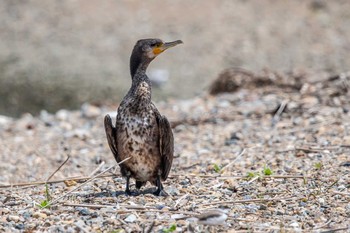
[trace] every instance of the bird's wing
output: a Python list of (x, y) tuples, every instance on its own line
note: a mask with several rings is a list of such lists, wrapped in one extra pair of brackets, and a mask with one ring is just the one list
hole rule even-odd
[(117, 162), (121, 162), (119, 160), (117, 146), (117, 137), (116, 139), (117, 132), (117, 128), (113, 126), (112, 122), (111, 117), (107, 114), (104, 119), (105, 133), (106, 131), (107, 140), (110, 148)]
[(162, 157), (162, 172), (161, 176), (163, 180), (166, 180), (170, 171), (173, 159), (174, 149), (174, 140), (172, 131), (169, 122), (165, 116), (161, 116), (159, 112), (155, 110), (157, 121), (158, 121), (159, 131), (160, 149), (160, 153)]

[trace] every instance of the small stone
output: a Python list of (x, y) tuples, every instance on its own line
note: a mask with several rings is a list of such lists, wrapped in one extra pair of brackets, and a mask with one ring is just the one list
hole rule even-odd
[(211, 210), (206, 212), (205, 212), (196, 217), (198, 219), (198, 223), (200, 224), (207, 225), (220, 225), (224, 223), (228, 217), (226, 213), (224, 211), (220, 210)]
[(132, 223), (135, 222), (137, 218), (134, 214), (131, 214), (126, 218), (123, 220), (126, 222)]
[(293, 222), (289, 225), (290, 227), (299, 228), (299, 226), (298, 222)]
[(61, 220), (62, 219), (58, 216), (53, 216), (52, 220), (55, 222), (57, 222)]
[(44, 122), (46, 126), (52, 126), (54, 122), (53, 115), (49, 114), (46, 110), (41, 110), (40, 113), (40, 119)]
[(305, 207), (307, 205), (306, 202), (299, 202), (299, 206), (301, 207)]
[(101, 109), (95, 106), (91, 105), (87, 103), (84, 103), (81, 108), (81, 112), (83, 117), (88, 118), (95, 118), (101, 115)]
[(67, 121), (69, 117), (69, 111), (64, 109), (59, 110), (58, 113), (57, 111), (55, 115), (58, 120), (63, 121)]
[(260, 205), (259, 210), (266, 210), (267, 208), (267, 206), (265, 205)]
[(4, 215), (9, 213), (9, 209), (5, 208), (0, 208), (0, 215)]
[(319, 198), (318, 200), (320, 204), (320, 205), (324, 205), (325, 203), (325, 202), (324, 198)]
[(276, 211), (276, 215), (284, 215), (284, 213), (282, 211), (278, 210)]
[[(8, 221), (7, 218), (5, 216), (1, 216), (0, 219), (0, 224), (1, 222), (0, 226), (6, 223), (7, 225)], [(1, 229), (1, 228), (0, 227), (0, 229)]]
[(18, 224), (16, 224), (15, 227), (16, 229), (23, 230), (25, 228), (24, 224), (20, 223)]
[(80, 219), (81, 220), (76, 221), (75, 224), (77, 226), (79, 226), (79, 228), (84, 229), (87, 227), (84, 221)]
[(179, 182), (181, 186), (182, 185), (186, 185), (190, 184), (190, 182), (188, 178), (186, 178), (184, 179)]
[(6, 116), (0, 115), (0, 126), (5, 126), (11, 123), (13, 120), (12, 118)]
[(186, 216), (182, 214), (173, 214), (172, 216), (171, 214), (171, 219), (175, 219), (174, 220), (178, 219), (182, 219)]
[(165, 205), (159, 204), (155, 206), (157, 208), (155, 209), (161, 210), (166, 206), (163, 206)]
[(79, 211), (79, 214), (85, 216), (90, 214), (90, 211), (86, 208), (80, 208), (82, 207), (76, 209)]
[(348, 135), (346, 136), (344, 136), (343, 139), (343, 144), (348, 145), (350, 145), (350, 136)]
[(257, 205), (253, 204), (248, 204), (250, 205), (246, 205), (245, 208), (250, 211), (252, 212), (256, 212), (259, 208)]
[(97, 218), (99, 215), (99, 213), (95, 212), (94, 212), (90, 214), (91, 218)]
[(336, 207), (335, 209), (336, 213), (341, 214), (345, 214), (346, 211), (345, 208), (341, 207)]
[(350, 161), (346, 161), (344, 162), (343, 162), (339, 165), (341, 166), (350, 167)]
[(311, 96), (307, 96), (301, 99), (301, 103), (302, 103), (304, 108), (309, 108), (313, 107), (319, 103), (319, 101), (317, 97)]
[(20, 220), (20, 217), (15, 215), (9, 215), (7, 219), (8, 221), (12, 221), (17, 222)]
[(43, 218), (43, 219), (47, 218), (47, 215), (44, 213), (39, 212), (35, 212), (33, 215), (34, 218)]
[(33, 214), (29, 211), (25, 211), (27, 210), (23, 211), (18, 211), (19, 214), (25, 219), (27, 219), (31, 217), (32, 215)]
[(171, 186), (167, 188), (166, 192), (173, 196), (179, 195), (179, 191), (176, 187), (172, 186)]

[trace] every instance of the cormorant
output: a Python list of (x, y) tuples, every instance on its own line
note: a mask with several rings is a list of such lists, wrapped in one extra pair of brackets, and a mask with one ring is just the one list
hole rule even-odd
[(129, 157), (131, 158), (119, 165), (120, 167), (122, 176), (126, 177), (126, 195), (136, 194), (130, 191), (129, 185), (130, 178), (136, 179), (136, 188), (139, 189), (148, 181), (157, 186), (157, 190), (153, 193), (156, 195), (165, 195), (161, 181), (167, 179), (173, 161), (174, 145), (174, 141), (172, 131), (169, 122), (166, 117), (161, 115), (156, 107), (151, 100), (151, 82), (146, 74), (147, 67), (154, 58), (167, 49), (182, 43), (184, 43), (180, 40), (165, 43), (159, 39), (143, 39), (136, 42), (130, 58), (130, 71), (132, 78), (132, 83), (131, 87), (119, 106), (116, 121), (116, 125), (114, 128), (110, 116), (106, 115), (104, 121), (105, 129), (109, 146), (117, 162), (120, 162)]

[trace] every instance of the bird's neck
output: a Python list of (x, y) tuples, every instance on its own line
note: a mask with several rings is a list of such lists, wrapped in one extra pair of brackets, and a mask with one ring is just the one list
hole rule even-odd
[(129, 91), (129, 95), (137, 101), (135, 102), (143, 102), (143, 103), (151, 101), (152, 87), (150, 79), (149, 79), (144, 71), (142, 71), (138, 70), (132, 78), (132, 85)]
[(147, 78), (146, 71), (148, 66), (152, 60), (141, 56), (138, 52), (133, 52), (130, 58), (130, 71), (132, 79), (132, 85), (129, 91), (128, 95), (132, 97), (135, 101), (137, 103), (141, 101), (143, 103), (152, 101), (151, 100), (151, 82), (148, 77)]
[(136, 50), (137, 51), (133, 51), (130, 58), (130, 71), (131, 77), (133, 77), (137, 74), (135, 73), (145, 73), (148, 66), (153, 59), (147, 58), (143, 56)]

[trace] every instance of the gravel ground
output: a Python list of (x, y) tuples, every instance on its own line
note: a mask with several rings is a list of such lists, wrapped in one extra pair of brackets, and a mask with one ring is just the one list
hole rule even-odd
[[(349, 74), (330, 75), (326, 73), (298, 73), (280, 74), (266, 70), (260, 74), (249, 73), (245, 82), (237, 82), (239, 71), (231, 70), (220, 75), (217, 82), (225, 78), (228, 86), (234, 84), (239, 86), (230, 93), (222, 93), (214, 96), (205, 93), (190, 100), (172, 100), (157, 103), (158, 109), (172, 121), (175, 139), (175, 157), (170, 176), (164, 184), (169, 197), (156, 197), (151, 194), (153, 187), (148, 184), (137, 197), (128, 197), (123, 192), (126, 181), (119, 176), (119, 168), (102, 173), (103, 177), (94, 177), (116, 164), (104, 136), (103, 118), (106, 113), (115, 114), (116, 106), (94, 106), (86, 103), (77, 111), (60, 110), (55, 114), (50, 114), (43, 110), (38, 118), (25, 113), (19, 120), (0, 116), (0, 144), (1, 152), (0, 175), (0, 231), (9, 232), (165, 232), (268, 232), (349, 232), (350, 220), (350, 133)], [(37, 181), (46, 181), (68, 157), (70, 159), (50, 179), (46, 189), (44, 184), (36, 184)], [(50, 199), (50, 208), (37, 207), (46, 199)], [(219, 225), (207, 226), (205, 219)], [(212, 218), (218, 215), (222, 220)]]

